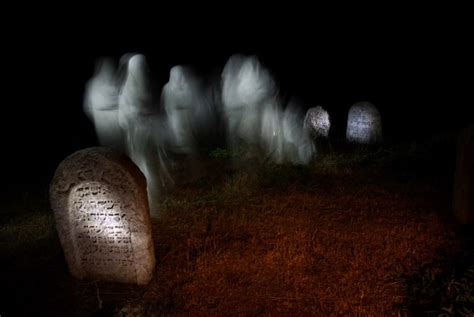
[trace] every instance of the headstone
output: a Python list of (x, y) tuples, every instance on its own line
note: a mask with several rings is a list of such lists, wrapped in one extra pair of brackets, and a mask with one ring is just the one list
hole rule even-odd
[(364, 144), (375, 144), (382, 141), (382, 126), (380, 113), (374, 105), (368, 102), (360, 102), (353, 105), (350, 109), (348, 115), (346, 137), (349, 142)]
[(313, 108), (308, 109), (304, 122), (304, 128), (309, 131), (311, 137), (315, 139), (322, 138), (326, 138), (329, 136), (330, 124), (330, 118), (328, 112), (321, 107), (322, 106), (318, 106)]
[(474, 223), (474, 125), (472, 125), (463, 131), (460, 136), (458, 142), (454, 189), (453, 202), (454, 212), (456, 217), (460, 223), (465, 224)]
[(73, 276), (80, 279), (93, 279), (127, 283), (146, 284), (151, 280), (155, 264), (154, 250), (151, 234), (151, 221), (147, 202), (146, 181), (139, 169), (126, 157), (107, 148), (97, 147), (80, 150), (66, 158), (57, 169), (50, 187), (50, 201), (55, 217), (57, 228), (69, 269)]

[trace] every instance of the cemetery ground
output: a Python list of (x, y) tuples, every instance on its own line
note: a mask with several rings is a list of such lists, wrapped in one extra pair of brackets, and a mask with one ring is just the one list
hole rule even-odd
[(154, 277), (147, 286), (75, 280), (68, 272), (47, 198), (47, 188), (25, 188), (18, 196), (4, 195), (0, 207), (1, 300), (0, 316), (36, 315), (59, 316), (257, 316), (395, 315), (469, 315), (474, 313), (474, 254), (469, 229), (456, 224), (452, 216), (452, 186), (455, 155), (453, 137), (446, 136), (421, 142), (369, 149), (343, 149), (327, 154), (306, 167), (281, 165), (252, 161), (234, 162), (225, 150), (215, 150), (202, 164), (204, 173), (192, 181), (179, 183), (174, 189), (163, 195), (160, 218), (152, 223), (157, 262)]

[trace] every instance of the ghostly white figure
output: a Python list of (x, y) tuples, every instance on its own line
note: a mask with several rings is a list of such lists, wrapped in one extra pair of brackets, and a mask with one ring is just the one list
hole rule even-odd
[(90, 79), (86, 85), (84, 103), (84, 110), (87, 115), (94, 125), (99, 142), (102, 145), (114, 148), (123, 151), (124, 145), (123, 134), (118, 121), (118, 105), (119, 85), (116, 74), (116, 70), (111, 60), (107, 59), (102, 59), (97, 64), (94, 76)]
[(254, 144), (259, 142), (258, 138), (261, 128), (261, 121), (264, 104), (275, 98), (277, 91), (274, 81), (267, 70), (261, 66), (256, 57), (246, 57), (239, 55), (234, 55), (229, 59), (224, 68), (222, 75), (222, 99), (224, 111), (224, 115), (227, 123), (227, 133), (229, 142), (232, 147), (238, 146), (241, 141), (247, 144)]
[(199, 99), (198, 86), (197, 81), (189, 70), (182, 66), (175, 66), (170, 71), (170, 75), (169, 82), (163, 87), (162, 96), (162, 101), (165, 109), (171, 136), (170, 142), (174, 152), (181, 153), (191, 154), (195, 153), (195, 142), (193, 134), (193, 112)]
[(295, 164), (307, 164), (313, 156), (315, 149), (313, 144), (306, 129), (304, 129), (304, 114), (301, 108), (297, 106), (294, 102), (290, 102), (283, 113), (283, 121), (282, 126), (285, 143), (285, 151), (288, 161)]
[(234, 55), (229, 59), (222, 73), (222, 100), (227, 127), (228, 141), (231, 147), (235, 147), (243, 143), (251, 147), (256, 146), (263, 149), (269, 158), (278, 163), (289, 161), (296, 164), (305, 164), (310, 160), (315, 150), (314, 146), (303, 128), (304, 115), (295, 104), (291, 104), (283, 111), (282, 103), (278, 95), (278, 90), (275, 82), (268, 71), (262, 67), (255, 57), (246, 57), (239, 55)]
[(346, 137), (349, 142), (364, 144), (374, 144), (382, 141), (382, 125), (380, 113), (374, 105), (368, 102), (359, 102), (352, 106), (349, 111), (347, 124)]
[(284, 149), (284, 139), (282, 133), (282, 121), (283, 113), (279, 101), (275, 99), (274, 100), (270, 100), (264, 103), (262, 112), (261, 125), (260, 142), (268, 157), (275, 163), (281, 163), (285, 160)]
[(304, 122), (304, 127), (314, 139), (322, 138), (326, 138), (329, 136), (330, 124), (330, 118), (328, 112), (320, 106), (316, 106), (318, 107), (311, 108), (307, 111)]
[(150, 209), (152, 215), (157, 215), (157, 207), (159, 190), (160, 178), (160, 151), (159, 131), (160, 125), (158, 114), (158, 107), (154, 103), (149, 87), (149, 80), (147, 76), (147, 67), (145, 59), (143, 55), (135, 55), (127, 57), (124, 61), (126, 64), (126, 77), (119, 96), (118, 102), (119, 106), (118, 119), (120, 125), (124, 131), (125, 135), (127, 152), (129, 156), (144, 174), (147, 180), (147, 186)]
[(213, 96), (214, 91), (210, 89), (206, 89), (203, 83), (190, 68), (183, 66), (175, 66), (170, 71), (170, 75), (169, 82), (163, 87), (162, 96), (162, 102), (164, 107), (169, 128), (169, 142), (171, 144), (173, 152), (195, 156), (199, 150), (199, 146), (205, 146), (212, 143), (219, 133), (218, 128), (218, 111), (214, 103)]

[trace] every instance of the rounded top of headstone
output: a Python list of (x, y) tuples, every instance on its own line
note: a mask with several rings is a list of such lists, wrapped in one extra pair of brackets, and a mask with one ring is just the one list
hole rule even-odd
[(321, 106), (317, 106), (309, 109), (308, 110), (305, 117), (304, 124), (305, 129), (307, 129), (313, 138), (327, 138), (329, 134), (330, 126), (330, 117), (327, 111)]
[(89, 180), (97, 178), (103, 178), (106, 180), (111, 181), (122, 173), (127, 173), (139, 184), (146, 188), (146, 180), (139, 168), (125, 155), (106, 147), (92, 147), (77, 151), (64, 159), (59, 165), (56, 171), (51, 184), (50, 191), (55, 190), (61, 190), (63, 186), (85, 180)]
[(346, 137), (349, 142), (352, 142), (364, 144), (372, 144), (380, 142), (382, 139), (382, 126), (381, 117), (379, 111), (371, 102), (356, 102), (350, 109), (348, 115)]
[(360, 114), (360, 119), (367, 120), (372, 120), (376, 119), (380, 120), (380, 114), (377, 108), (374, 104), (371, 103), (366, 101), (361, 101), (363, 102), (358, 102), (352, 105), (349, 111), (349, 116), (354, 115), (359, 116)]
[(75, 152), (62, 161), (57, 169), (50, 186), (50, 201), (55, 218), (58, 233), (70, 271), (77, 278), (87, 278), (127, 283), (146, 284), (151, 278), (155, 262), (153, 244), (151, 236), (151, 224), (144, 176), (128, 157), (105, 147), (94, 147)]

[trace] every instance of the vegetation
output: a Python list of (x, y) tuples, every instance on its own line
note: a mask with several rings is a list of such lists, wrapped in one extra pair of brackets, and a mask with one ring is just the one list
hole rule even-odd
[[(157, 259), (155, 277), (147, 287), (90, 281), (76, 281), (68, 274), (55, 229), (50, 209), (13, 215), (2, 212), (0, 227), (0, 252), (3, 256), (1, 279), (9, 293), (3, 298), (0, 313), (30, 314), (34, 312), (44, 312), (51, 316), (109, 316), (216, 316), (239, 315), (243, 316), (308, 315), (384, 315), (471, 316), (473, 311), (474, 257), (468, 251), (469, 235), (459, 233), (449, 217), (450, 199), (449, 187), (444, 185), (451, 175), (450, 156), (433, 155), (438, 145), (417, 144), (389, 148), (345, 150), (320, 156), (311, 166), (278, 165), (240, 157), (245, 162), (235, 163), (233, 154), (222, 148), (210, 153), (211, 167), (205, 175), (191, 184), (176, 188), (161, 199), (161, 218), (153, 222), (153, 230)], [(26, 298), (32, 298), (31, 306), (19, 304)], [(436, 163), (429, 163), (428, 157), (438, 157)]]

